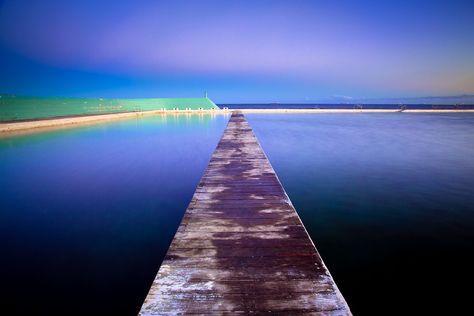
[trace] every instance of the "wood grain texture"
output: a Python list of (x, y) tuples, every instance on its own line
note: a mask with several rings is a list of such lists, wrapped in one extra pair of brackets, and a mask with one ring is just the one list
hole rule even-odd
[(203, 176), (142, 307), (139, 315), (222, 314), (270, 314), (350, 315), (350, 311), (312, 242), (247, 121), (240, 112), (234, 112)]

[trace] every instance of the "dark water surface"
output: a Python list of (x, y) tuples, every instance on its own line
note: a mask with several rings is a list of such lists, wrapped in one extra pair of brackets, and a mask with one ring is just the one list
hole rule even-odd
[(434, 104), (407, 104), (403, 105), (399, 104), (323, 104), (297, 103), (293, 104), (283, 103), (266, 103), (264, 104), (217, 104), (221, 108), (226, 107), (230, 109), (399, 109), (402, 107), (406, 109), (474, 109), (474, 104), (446, 104), (442, 105)]
[[(393, 114), (252, 114), (247, 117), (297, 210), (355, 315), (460, 314), (469, 309), (472, 279), (474, 227), (474, 114)], [(2, 296), (2, 314), (77, 314), (134, 315), (138, 311), (189, 201), (227, 122), (226, 116), (188, 116), (182, 115), (132, 120), (25, 136), (0, 138), (0, 221)]]
[(355, 315), (413, 315), (444, 314), (448, 315), (469, 314), (471, 295), (474, 241), (474, 114), (418, 114), (396, 113), (392, 114), (273, 114), (252, 114), (247, 117), (270, 160), (335, 280)]
[(0, 198), (1, 282), (1, 314), (60, 315), (80, 314), (133, 315), (137, 313), (202, 174), (227, 122), (226, 116), (188, 116), (183, 115), (132, 120), (18, 137), (0, 138)]

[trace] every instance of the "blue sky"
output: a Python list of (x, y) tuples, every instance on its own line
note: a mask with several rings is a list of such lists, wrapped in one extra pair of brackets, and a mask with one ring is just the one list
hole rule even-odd
[(215, 102), (329, 102), (335, 98), (383, 98), (467, 94), (474, 92), (474, 1), (468, 1), (249, 1), (110, 1), (6, 0), (0, 2), (0, 92), (17, 94), (113, 97), (182, 97), (201, 96), (206, 90)]

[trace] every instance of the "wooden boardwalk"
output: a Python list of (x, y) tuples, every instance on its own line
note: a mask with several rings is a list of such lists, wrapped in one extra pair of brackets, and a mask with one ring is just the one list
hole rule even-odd
[(225, 131), (198, 186), (140, 312), (141, 315), (218, 314), (282, 314), (350, 315), (350, 310), (327, 270), (247, 121), (241, 113), (233, 113)]

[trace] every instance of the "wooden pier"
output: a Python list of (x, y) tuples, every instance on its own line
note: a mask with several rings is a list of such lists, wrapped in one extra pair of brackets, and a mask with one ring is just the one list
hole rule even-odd
[(221, 314), (281, 314), (350, 315), (350, 311), (323, 262), (248, 123), (242, 113), (233, 113), (225, 131), (199, 184), (177, 232), (141, 309), (140, 315)]

